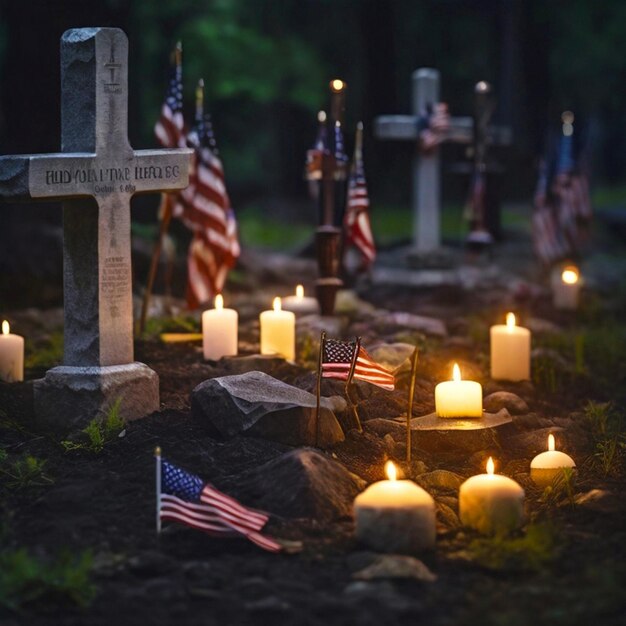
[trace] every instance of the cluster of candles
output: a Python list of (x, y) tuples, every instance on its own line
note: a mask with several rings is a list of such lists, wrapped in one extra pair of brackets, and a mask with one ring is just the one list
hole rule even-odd
[[(376, 549), (391, 552), (413, 552), (434, 547), (436, 535), (436, 510), (435, 501), (429, 493), (410, 480), (398, 480), (395, 465), (389, 460), (385, 467), (388, 479), (374, 483), (355, 498), (354, 511), (357, 539)], [(515, 480), (500, 474), (496, 474), (494, 461), (490, 456), (486, 464), (486, 473), (472, 476), (461, 485), (459, 491), (459, 517), (463, 525), (485, 534), (507, 533), (523, 525), (525, 491)], [(539, 487), (549, 486), (564, 470), (576, 468), (573, 459), (566, 454), (555, 450), (554, 436), (550, 433), (548, 444), (549, 450), (536, 456), (531, 463), (531, 477)]]
[[(318, 312), (318, 304), (315, 298), (305, 296), (303, 286), (298, 284), (295, 294), (282, 299), (276, 296), (273, 301), (273, 309), (260, 313), (260, 353), (266, 355), (279, 355), (290, 361), (295, 361), (295, 313), (306, 314)], [(224, 356), (234, 356), (238, 354), (238, 314), (236, 310), (224, 307), (223, 295), (219, 294), (215, 297), (214, 308), (203, 312), (202, 319), (203, 353), (206, 360), (217, 360)]]

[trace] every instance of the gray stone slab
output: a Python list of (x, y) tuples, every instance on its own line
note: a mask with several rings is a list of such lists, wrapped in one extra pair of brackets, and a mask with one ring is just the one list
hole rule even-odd
[(414, 418), (411, 421), (411, 429), (415, 431), (425, 430), (446, 431), (456, 431), (481, 430), (495, 428), (512, 422), (512, 418), (506, 409), (503, 409), (497, 413), (490, 413), (484, 412), (482, 418), (440, 418), (434, 413)]
[(159, 383), (157, 374), (143, 363), (136, 362), (129, 364), (101, 367), (79, 367), (61, 366), (50, 369), (43, 379), (34, 381), (34, 403), (37, 420), (47, 427), (60, 432), (69, 432), (82, 428), (95, 417), (104, 416), (110, 407), (120, 400), (120, 414), (126, 421), (142, 417), (159, 409)]

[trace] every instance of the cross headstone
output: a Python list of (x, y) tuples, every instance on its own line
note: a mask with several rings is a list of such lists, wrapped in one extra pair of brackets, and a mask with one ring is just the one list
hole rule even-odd
[[(414, 251), (419, 255), (437, 254), (441, 247), (440, 220), (441, 204), (440, 197), (441, 181), (441, 168), (439, 152), (437, 148), (428, 154), (420, 154), (417, 147), (412, 166), (412, 186), (413, 235), (412, 239)], [(412, 141), (418, 142), (419, 137), (418, 120), (428, 107), (439, 102), (440, 84), (440, 74), (436, 69), (422, 68), (415, 71), (412, 76), (412, 115), (386, 115), (375, 118), (374, 133), (378, 139)], [(452, 117), (445, 141), (454, 143), (469, 144), (473, 142), (473, 117)], [(490, 127), (487, 139), (489, 143), (503, 145), (511, 142), (511, 130), (506, 127)]]
[(142, 363), (134, 363), (130, 215), (131, 197), (136, 193), (181, 189), (187, 186), (191, 150), (132, 150), (127, 137), (128, 89), (128, 38), (117, 28), (83, 28), (67, 30), (61, 38), (62, 122), (62, 152), (57, 154), (25, 155), (0, 157), (0, 198), (5, 201), (24, 200), (59, 200), (63, 201), (64, 259), (64, 365), (47, 371), (45, 378), (35, 383), (35, 409), (38, 416), (49, 421), (67, 420), (69, 425), (89, 419), (120, 398), (122, 414), (130, 418), (142, 416), (159, 408), (158, 375)]

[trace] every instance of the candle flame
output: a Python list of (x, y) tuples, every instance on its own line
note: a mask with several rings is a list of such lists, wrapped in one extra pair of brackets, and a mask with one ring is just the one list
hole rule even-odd
[(10, 330), (9, 322), (6, 320), (4, 320), (2, 324), (2, 333), (5, 335), (9, 334)]
[(452, 378), (455, 381), (460, 381), (461, 379), (461, 374), (460, 369), (457, 363), (454, 363), (453, 367), (453, 371)]
[(222, 294), (218, 294), (215, 296), (214, 305), (215, 309), (219, 310), (223, 310), (224, 303)]
[(339, 79), (333, 79), (330, 84), (331, 89), (335, 92), (340, 92), (344, 89), (345, 85), (344, 81), (343, 81)]
[(491, 456), (489, 458), (486, 465), (487, 474), (488, 473), (489, 475), (493, 475), (495, 469), (494, 462)]
[(578, 270), (574, 267), (568, 267), (563, 270), (562, 275), (562, 281), (567, 284), (574, 284), (578, 282), (579, 276)]
[(279, 297), (275, 297), (273, 301), (273, 310), (276, 311), (281, 311), (282, 307), (281, 298)]
[(393, 462), (388, 460), (385, 466), (385, 471), (387, 476), (390, 481), (396, 481), (397, 477), (397, 471), (395, 466)]
[(510, 312), (506, 314), (506, 324), (509, 329), (512, 329), (516, 324), (516, 318), (514, 313)]
[(554, 451), (555, 449), (555, 439), (553, 435), (554, 434), (549, 434), (548, 439), (548, 450), (550, 451)]
[(296, 297), (300, 299), (302, 299), (304, 296), (304, 290), (303, 285), (300, 285), (300, 284), (296, 286)]
[(320, 110), (317, 117), (319, 123), (324, 123), (326, 120), (326, 116), (327, 118), (326, 112), (322, 110)]

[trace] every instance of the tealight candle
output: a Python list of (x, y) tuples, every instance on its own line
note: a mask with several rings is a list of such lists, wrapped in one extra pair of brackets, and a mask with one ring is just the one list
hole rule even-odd
[(555, 449), (555, 439), (553, 435), (549, 433), (548, 440), (548, 451), (542, 452), (533, 459), (531, 463), (531, 477), (536, 484), (541, 487), (546, 487), (552, 484), (555, 478), (561, 475), (564, 469), (570, 468), (573, 469), (576, 467), (574, 460), (568, 455)]
[(446, 418), (469, 417), (482, 417), (483, 412), (482, 405), (482, 388), (479, 382), (461, 380), (461, 376), (459, 366), (455, 363), (453, 367), (453, 380), (439, 383), (435, 389), (435, 400), (436, 412), (439, 417)]
[(517, 482), (505, 476), (494, 474), (494, 463), (490, 456), (487, 465), (487, 474), (476, 475), (468, 479), (461, 485), (459, 495), (459, 513), (461, 522), (465, 525), (486, 534), (499, 533), (505, 533), (521, 526), (523, 518), (524, 490)]
[(386, 468), (388, 479), (374, 483), (356, 497), (354, 502), (355, 530), (357, 539), (377, 550), (392, 553), (410, 553), (434, 547), (436, 532), (436, 512), (434, 500), (426, 491), (410, 480), (396, 480), (396, 469), (392, 461), (387, 461)]
[(0, 380), (7, 382), (16, 382), (24, 380), (24, 337), (10, 333), (10, 327), (8, 321), (4, 320), (2, 324), (2, 333), (0, 336)]
[(217, 360), (224, 356), (238, 355), (238, 314), (236, 310), (224, 307), (223, 296), (219, 294), (215, 296), (214, 308), (203, 312), (202, 317), (202, 327), (203, 349), (204, 358), (208, 360)]
[(506, 317), (506, 325), (494, 325), (490, 329), (491, 374), (491, 378), (498, 380), (518, 381), (530, 379), (530, 348), (531, 334), (528, 329), (516, 326), (515, 314), (509, 312)]
[(319, 304), (316, 298), (304, 295), (304, 289), (302, 285), (297, 285), (295, 295), (285, 297), (282, 302), (282, 308), (300, 315), (319, 313)]
[(275, 297), (273, 303), (273, 310), (264, 311), (260, 315), (260, 344), (261, 354), (277, 354), (283, 356), (286, 360), (295, 361), (295, 314), (290, 311), (283, 311), (281, 308), (281, 298)]
[(574, 266), (568, 266), (563, 269), (560, 276), (556, 276), (553, 282), (553, 304), (555, 308), (565, 310), (574, 310), (578, 307), (580, 287), (581, 283), (578, 269)]

